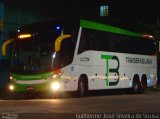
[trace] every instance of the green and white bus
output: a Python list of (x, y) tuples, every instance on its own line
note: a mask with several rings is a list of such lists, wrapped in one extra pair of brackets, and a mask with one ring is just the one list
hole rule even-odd
[(76, 91), (81, 97), (86, 95), (91, 90), (118, 89), (132, 89), (133, 92), (138, 93), (143, 92), (145, 88), (154, 86), (157, 82), (157, 64), (156, 47), (155, 41), (152, 36), (133, 32), (113, 26), (86, 20), (80, 20), (77, 24), (66, 22), (59, 22), (53, 21), (36, 23), (22, 27), (17, 32), (14, 39), (7, 40), (2, 47), (3, 55), (5, 55), (8, 44), (12, 43), (11, 52), (11, 68), (10, 77), (9, 90), (13, 92), (26, 92), (31, 90), (43, 92), (53, 92)]

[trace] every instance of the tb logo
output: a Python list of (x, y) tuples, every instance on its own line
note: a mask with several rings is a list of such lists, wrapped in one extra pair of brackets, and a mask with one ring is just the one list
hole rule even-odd
[[(120, 65), (119, 60), (117, 56), (105, 55), (101, 55), (101, 59), (107, 60), (106, 61), (106, 85), (109, 86), (113, 86), (118, 84), (119, 80), (119, 67)], [(114, 73), (118, 75), (118, 78), (114, 80), (117, 80), (114, 82), (109, 82), (108, 75), (109, 77), (109, 73)], [(109, 60), (116, 60), (118, 64), (119, 65), (115, 68), (109, 68)]]

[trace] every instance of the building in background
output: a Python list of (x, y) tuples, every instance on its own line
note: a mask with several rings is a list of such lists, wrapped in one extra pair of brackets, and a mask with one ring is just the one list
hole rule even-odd
[(109, 14), (109, 6), (107, 5), (101, 5), (100, 8), (100, 16), (103, 17), (110, 15)]

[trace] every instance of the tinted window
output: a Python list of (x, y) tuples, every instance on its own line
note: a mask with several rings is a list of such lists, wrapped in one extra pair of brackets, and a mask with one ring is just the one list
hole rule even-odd
[(154, 40), (140, 38), (138, 37), (132, 37), (124, 35), (119, 34), (115, 34), (107, 32), (100, 31), (87, 29), (83, 29), (81, 35), (80, 43), (79, 48), (78, 54), (79, 52), (79, 54), (83, 52), (88, 50), (105, 51), (112, 52), (127, 53), (136, 54), (151, 55), (155, 53), (155, 44)]

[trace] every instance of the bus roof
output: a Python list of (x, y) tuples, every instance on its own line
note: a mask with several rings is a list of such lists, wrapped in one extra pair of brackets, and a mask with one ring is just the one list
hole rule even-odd
[(52, 20), (47, 20), (35, 22), (33, 23), (27, 24), (21, 27), (20, 28), (19, 30), (23, 32), (27, 32), (25, 31), (30, 32), (37, 32), (41, 31), (54, 30), (52, 29), (56, 26), (63, 26), (61, 27), (68, 26), (66, 27), (71, 26), (78, 26), (79, 24), (79, 22), (78, 21), (70, 20), (66, 19), (66, 20), (50, 19)]
[(143, 37), (143, 35), (139, 33), (134, 32), (120, 28), (113, 26), (107, 25), (100, 23), (95, 22), (86, 20), (80, 20), (80, 26), (84, 28), (96, 30), (108, 32), (119, 34), (131, 36), (136, 37)]
[[(81, 19), (80, 21), (76, 19), (75, 20), (71, 19), (67, 20), (54, 20), (42, 21), (25, 25), (20, 28), (21, 32), (25, 32), (26, 31), (32, 32), (37, 31), (35, 32), (41, 31), (45, 31), (51, 29), (53, 29), (53, 26), (57, 25), (68, 26), (79, 26), (79, 25), (84, 28), (96, 30), (108, 32), (119, 34), (135, 37), (139, 37), (144, 38), (144, 34), (142, 34), (134, 32), (128, 30), (113, 26), (93, 21)], [(153, 38), (148, 38), (151, 39)]]

